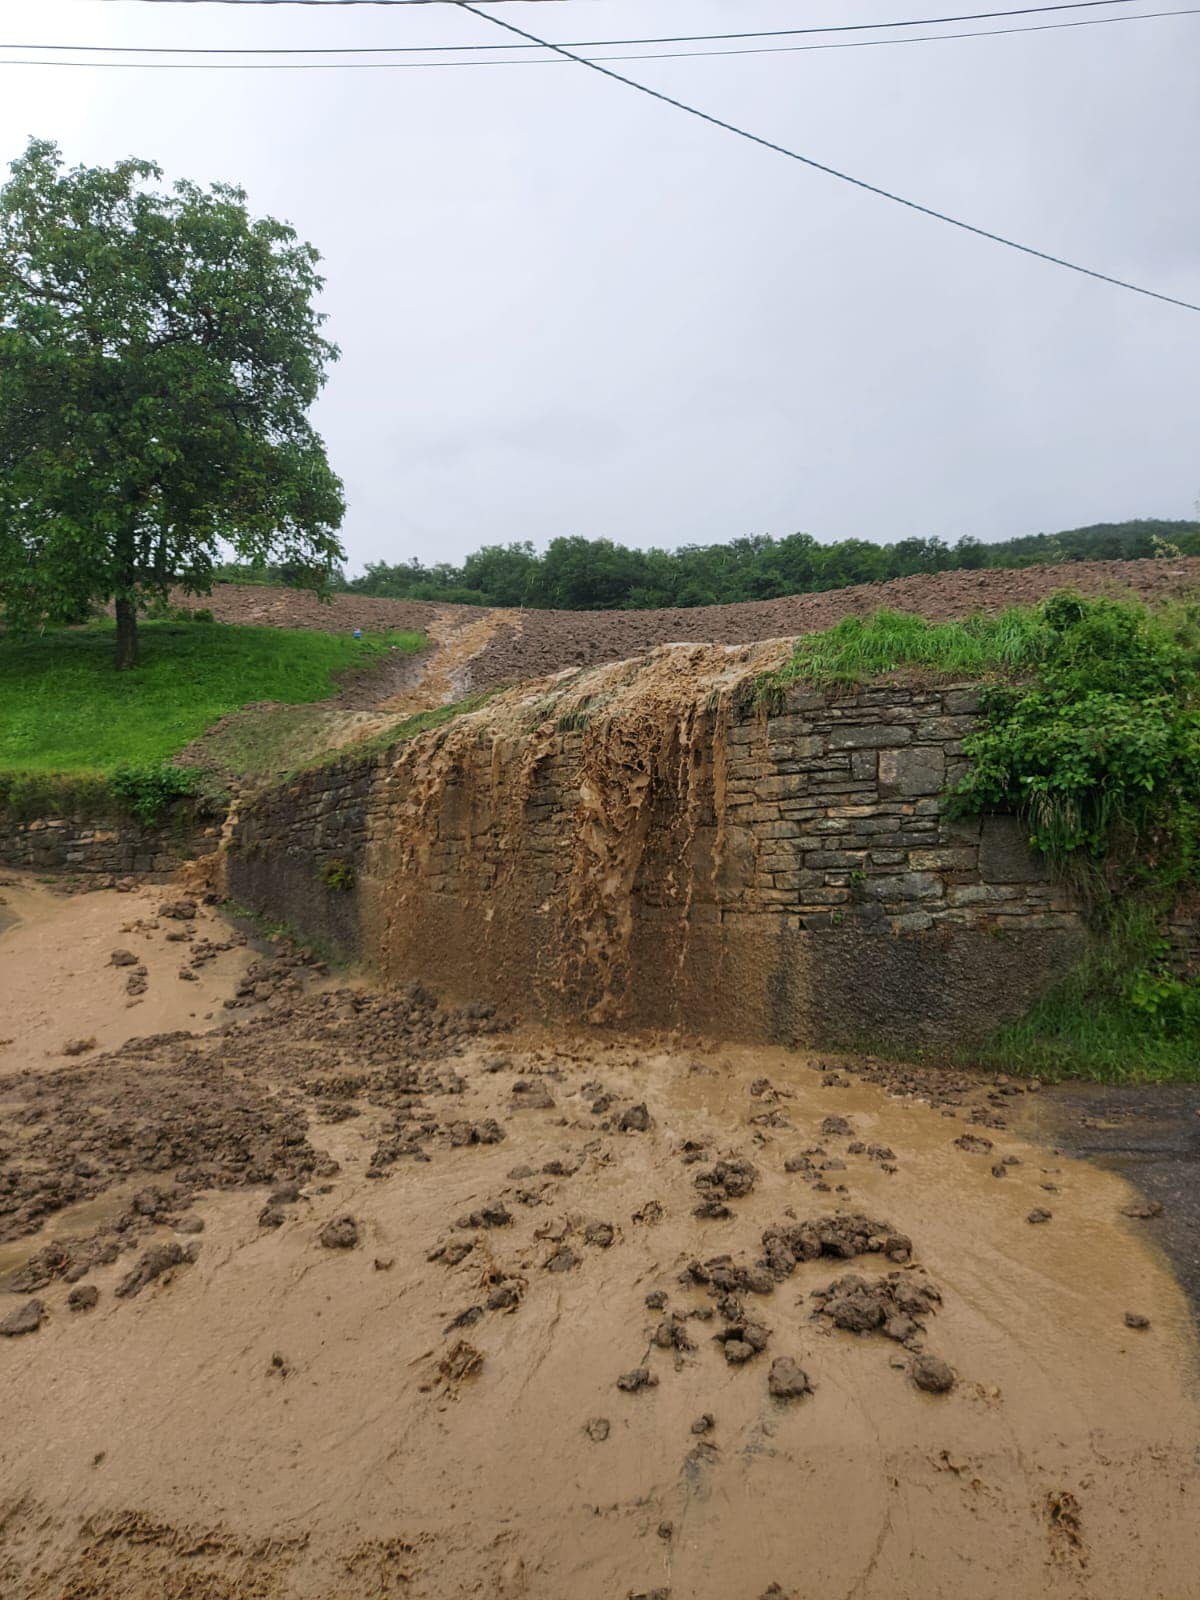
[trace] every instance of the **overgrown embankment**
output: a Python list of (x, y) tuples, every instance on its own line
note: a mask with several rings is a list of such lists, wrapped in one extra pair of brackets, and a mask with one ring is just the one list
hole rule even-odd
[[(116, 672), (111, 665), (111, 624), (39, 634), (0, 636), (0, 812), (19, 822), (56, 814), (97, 817), (123, 812), (151, 825), (176, 799), (212, 797), (218, 787), (194, 766), (179, 766), (176, 759), (189, 743), (225, 715), (256, 701), (294, 707), (326, 699), (337, 690), (339, 678), (377, 665), (393, 652), (412, 653), (424, 643), (422, 635), (387, 633), (356, 640), (351, 635), (224, 625), (188, 620), (144, 622), (142, 662), (132, 671)], [(269, 773), (275, 752), (262, 727), (244, 758)]]
[(1200, 977), (1196, 917), (1200, 894), (1200, 612), (1182, 604), (1154, 609), (1063, 592), (1036, 608), (944, 625), (883, 611), (865, 622), (850, 618), (825, 634), (799, 640), (789, 662), (763, 687), (767, 693), (798, 681), (850, 683), (902, 668), (991, 676), (980, 700), (981, 724), (962, 747), (970, 765), (945, 796), (950, 815), (1012, 814), (1055, 876), (1070, 887), (1087, 914), (1091, 938), (1082, 960), (1025, 1015), (987, 1041), (981, 1055), (991, 1065), (1103, 1079), (1196, 1076), (1195, 1042), (1200, 1033)]

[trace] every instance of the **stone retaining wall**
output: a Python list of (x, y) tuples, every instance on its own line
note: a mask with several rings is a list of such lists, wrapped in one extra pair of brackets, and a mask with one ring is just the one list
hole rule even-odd
[(303, 775), (240, 810), (229, 846), (225, 872), (226, 890), (232, 899), (284, 922), (343, 957), (364, 955), (360, 938), (360, 888), (365, 865), (368, 804), (381, 761), (346, 759)]
[(189, 808), (176, 813), (158, 829), (147, 829), (126, 819), (79, 820), (60, 816), (21, 822), (0, 813), (0, 866), (33, 871), (98, 876), (169, 875), (184, 861), (218, 849), (220, 828), (206, 820), (197, 820)]
[[(726, 705), (669, 723), (652, 751), (641, 728), (623, 744), (619, 710), (588, 726), (544, 727), (519, 740), (482, 734), (420, 741), (358, 763), (348, 758), (262, 798), (238, 820), (228, 874), (233, 896), (292, 923), (397, 980), (417, 977), (458, 998), (494, 1000), (521, 1013), (688, 1026), (729, 1036), (814, 1043), (959, 1042), (1018, 1014), (1078, 956), (1083, 922), (1066, 889), (1052, 882), (1009, 818), (951, 820), (939, 796), (962, 768), (962, 739), (973, 725), (977, 701), (972, 686), (928, 688), (888, 684), (845, 695), (794, 690), (774, 716)], [(352, 887), (329, 887), (330, 862), (354, 876)]]

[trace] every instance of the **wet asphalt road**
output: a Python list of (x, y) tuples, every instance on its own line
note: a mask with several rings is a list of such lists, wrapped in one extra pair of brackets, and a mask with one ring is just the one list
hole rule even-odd
[(1161, 1203), (1162, 1214), (1133, 1222), (1166, 1252), (1200, 1320), (1200, 1085), (1132, 1085), (1116, 1086), (1073, 1083), (1047, 1088), (1036, 1096), (1025, 1096), (1024, 1130), (1052, 1143), (1068, 1155), (1087, 1158), (1124, 1176), (1148, 1201)]

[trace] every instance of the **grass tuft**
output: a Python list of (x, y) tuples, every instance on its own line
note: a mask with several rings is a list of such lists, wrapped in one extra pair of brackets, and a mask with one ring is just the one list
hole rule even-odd
[(903, 669), (918, 669), (944, 677), (979, 679), (994, 673), (1017, 674), (1034, 663), (1045, 635), (1044, 623), (1036, 611), (1015, 606), (997, 615), (979, 615), (960, 622), (932, 622), (913, 614), (881, 609), (866, 617), (846, 617), (828, 630), (797, 638), (790, 659), (760, 682), (760, 693), (806, 682), (823, 685), (863, 683)]

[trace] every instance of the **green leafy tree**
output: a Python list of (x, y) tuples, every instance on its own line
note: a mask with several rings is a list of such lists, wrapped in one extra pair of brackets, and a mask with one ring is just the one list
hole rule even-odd
[(311, 303), (322, 284), (316, 251), (278, 220), (250, 218), (243, 190), (178, 181), (168, 192), (154, 163), (130, 158), (110, 168), (64, 168), (56, 145), (34, 139), (0, 191), (0, 601), (11, 624), (67, 615), (90, 601), (115, 602), (118, 668), (136, 664), (138, 612), (175, 586), (206, 593), (225, 554), (257, 566), (271, 561), (320, 588), (343, 555), (335, 534), (344, 513), (342, 488), (306, 415), (338, 350), (319, 333), (324, 319)]

